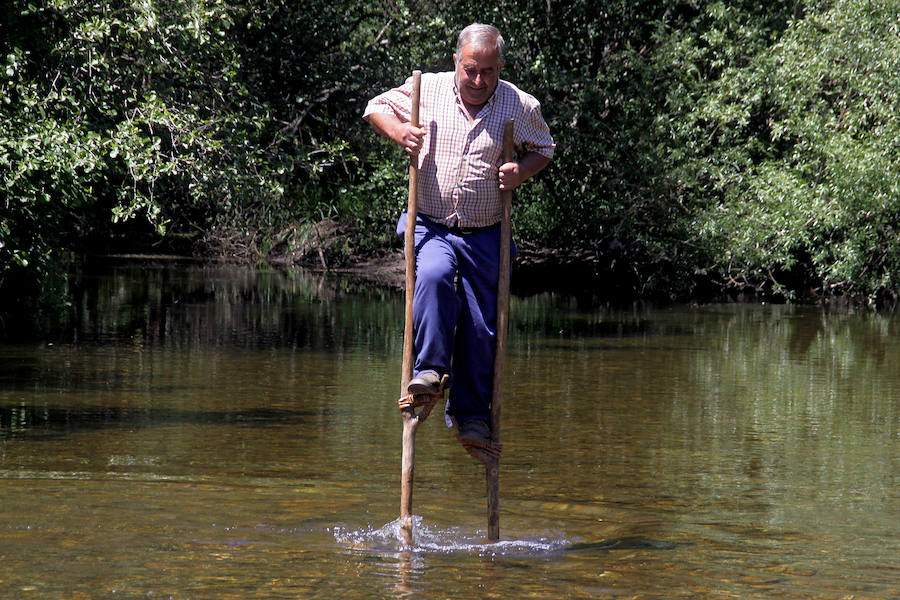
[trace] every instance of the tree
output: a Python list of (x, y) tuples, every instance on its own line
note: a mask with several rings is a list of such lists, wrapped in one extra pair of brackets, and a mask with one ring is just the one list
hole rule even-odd
[(895, 178), (900, 169), (898, 100), (900, 48), (897, 18), (900, 2), (846, 0), (837, 2), (810, 2), (773, 43), (757, 46), (749, 62), (727, 65), (721, 76), (699, 95), (677, 130), (675, 148), (700, 150), (692, 156), (678, 156), (671, 163), (695, 182), (708, 181), (706, 186), (693, 186), (692, 193), (719, 198), (695, 215), (697, 232), (712, 251), (710, 267), (728, 277), (772, 289), (789, 298), (801, 297), (817, 287), (819, 293), (840, 293), (867, 298), (872, 302), (897, 297), (900, 268), (900, 198)]
[(260, 159), (256, 144), (241, 144), (259, 125), (259, 112), (235, 77), (235, 54), (226, 35), (239, 11), (222, 0), (199, 3), (182, 0), (95, 3), (82, 0), (59, 0), (41, 5), (15, 0), (4, 5), (6, 30), (0, 45), (3, 66), (0, 75), (0, 116), (5, 124), (0, 136), (0, 175), (5, 207), (0, 225), (0, 296), (6, 301), (0, 312), (12, 311), (11, 303), (29, 304), (43, 291), (58, 289), (46, 282), (64, 261), (62, 254), (95, 231), (106, 231), (105, 223), (139, 217), (163, 233), (169, 221), (190, 218), (199, 205), (205, 215), (233, 197), (278, 195), (277, 166)]

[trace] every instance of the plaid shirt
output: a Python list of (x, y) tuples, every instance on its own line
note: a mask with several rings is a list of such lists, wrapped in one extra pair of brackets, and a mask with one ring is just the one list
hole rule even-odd
[[(536, 99), (508, 82), (500, 80), (494, 94), (480, 111), (475, 119), (471, 121), (459, 95), (453, 72), (422, 74), (420, 93), (420, 126), (426, 130), (423, 147), (419, 154), (418, 205), (420, 212), (436, 222), (449, 227), (484, 227), (500, 222), (501, 216), (499, 179), (499, 167), (502, 163), (502, 141), (503, 123), (508, 118), (514, 118), (514, 146), (519, 153), (533, 151), (549, 158), (554, 154), (555, 145), (540, 111), (540, 105)], [(412, 84), (411, 78), (402, 86), (383, 93), (369, 101), (363, 117), (375, 113), (393, 113), (402, 121), (410, 121)]]

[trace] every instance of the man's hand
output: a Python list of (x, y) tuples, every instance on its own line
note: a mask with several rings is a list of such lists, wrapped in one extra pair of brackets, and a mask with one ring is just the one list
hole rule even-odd
[(505, 163), (499, 167), (499, 186), (501, 190), (513, 190), (526, 180), (539, 172), (549, 163), (550, 159), (542, 155), (535, 152), (526, 152), (518, 162), (513, 162)]
[(394, 140), (406, 153), (412, 156), (417, 156), (422, 147), (426, 131), (424, 128), (414, 127), (408, 122), (402, 122), (398, 124)]
[(500, 166), (499, 171), (499, 186), (501, 190), (512, 190), (522, 183), (523, 179), (521, 176), (519, 163), (513, 162), (509, 162)]
[(386, 113), (374, 113), (367, 117), (370, 124), (382, 135), (393, 141), (411, 156), (417, 156), (422, 146), (426, 130), (419, 127), (414, 127), (408, 122), (399, 120), (394, 114)]

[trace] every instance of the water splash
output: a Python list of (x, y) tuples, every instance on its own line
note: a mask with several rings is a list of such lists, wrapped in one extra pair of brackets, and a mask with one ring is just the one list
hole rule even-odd
[(489, 556), (540, 555), (559, 552), (572, 543), (561, 536), (547, 536), (520, 538), (503, 538), (496, 542), (487, 542), (485, 531), (467, 531), (459, 527), (439, 528), (425, 522), (422, 517), (413, 515), (413, 546), (407, 546), (402, 535), (399, 518), (377, 529), (371, 526), (359, 529), (354, 529), (340, 525), (336, 526), (332, 529), (335, 540), (340, 544), (355, 550), (394, 553), (404, 551), (419, 553), (450, 554), (462, 553)]

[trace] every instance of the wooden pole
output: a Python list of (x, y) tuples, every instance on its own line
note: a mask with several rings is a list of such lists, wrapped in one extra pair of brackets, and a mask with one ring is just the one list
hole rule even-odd
[[(507, 340), (509, 304), (510, 268), (511, 210), (512, 190), (503, 190), (501, 194), (501, 203), (502, 215), (501, 222), (496, 334), (496, 350), (494, 366), (494, 376), (491, 407), (491, 420), (492, 442), (498, 446), (500, 442), (500, 422), (503, 372)], [(488, 514), (488, 540), (499, 541), (499, 455), (485, 461)], [(503, 139), (503, 163), (513, 161), (513, 141), (514, 123), (512, 119), (507, 119), (504, 124)]]
[[(406, 276), (404, 340), (401, 373), (401, 398), (408, 395), (407, 387), (412, 377), (414, 356), (413, 303), (416, 263), (414, 239), (417, 213), (418, 169), (418, 155), (410, 158), (409, 173), (409, 189), (406, 227), (404, 239)], [(403, 424), (402, 443), (400, 528), (406, 545), (413, 545), (412, 499), (412, 491), (414, 475), (415, 447), (415, 434), (420, 420), (416, 416), (413, 407), (401, 409)], [(411, 125), (419, 127), (419, 114), (421, 71), (415, 70), (412, 75)]]

